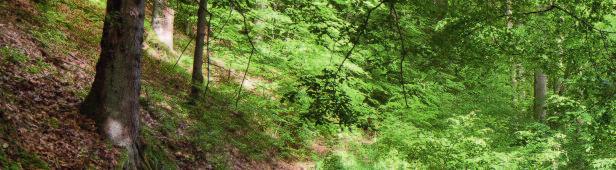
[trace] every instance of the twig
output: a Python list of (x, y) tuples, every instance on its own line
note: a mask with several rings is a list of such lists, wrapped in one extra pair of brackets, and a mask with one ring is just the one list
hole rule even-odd
[(401, 47), (401, 51), (400, 72), (400, 81), (403, 92), (404, 102), (405, 100), (405, 105), (408, 109), (408, 103), (407, 94), (405, 86), (404, 73), (403, 65), (407, 54), (407, 50), (404, 39), (405, 36), (402, 29), (401, 29), (399, 21), (399, 17), (396, 10), (394, 3), (392, 2), (390, 5), (390, 11), (393, 18), (395, 22), (395, 28), (398, 34)]
[(350, 58), (352, 53), (355, 48), (368, 25), (368, 22), (373, 11), (379, 7), (385, 2), (383, 1), (381, 1), (378, 5), (370, 9), (369, 10), (367, 13), (362, 25), (360, 28), (357, 38), (354, 41), (352, 47), (349, 51), (347, 51), (343, 60), (338, 67), (336, 72), (335, 73), (336, 76), (340, 71), (345, 62)]
[(585, 25), (592, 30), (598, 31), (601, 34), (611, 34), (616, 33), (616, 32), (611, 31), (603, 30), (597, 28), (592, 24), (590, 23), (586, 20), (582, 19), (573, 13), (557, 5), (553, 5), (554, 7), (555, 8), (565, 13), (575, 19), (581, 23)]
[[(210, 82), (210, 77), (211, 68), (210, 70), (211, 61), (210, 57), (211, 57), (209, 53), (210, 49), (210, 40), (209, 38), (212, 37), (218, 34), (214, 34), (211, 30), (211, 26), (212, 28), (211, 22), (208, 22), (211, 25), (208, 27), (208, 31), (210, 34), (210, 36), (208, 36), (207, 51), (209, 52), (205, 55), (207, 55), (207, 67), (208, 71), (207, 80), (205, 88), (205, 94), (207, 94), (209, 88)], [(227, 24), (234, 8), (233, 7), (233, 1), (229, 1), (230, 9), (225, 21), (222, 25), (220, 29), (220, 32), (222, 32)], [(212, 17), (211, 12), (210, 15), (210, 21), (211, 21)]]
[(243, 11), (239, 10), (242, 17), (243, 18), (244, 28), (246, 30), (245, 35), (251, 47), (251, 51), (249, 56), (247, 65), (243, 75), (242, 81), (241, 81), (239, 89), (238, 87), (237, 97), (235, 103), (235, 108), (239, 107), (238, 106), (239, 101), (241, 97), (241, 93), (246, 77), (248, 70), (250, 66), (252, 57), (254, 54), (256, 50), (256, 49), (252, 40), (252, 37), (250, 37), (250, 31), (248, 27), (248, 23), (247, 23), (245, 14)]
[(184, 53), (187, 48), (192, 42), (194, 40), (192, 37), (188, 44), (184, 47), (181, 53), (175, 63), (173, 67), (174, 69), (176, 66), (179, 62)]
[(206, 49), (207, 67), (207, 77), (206, 86), (204, 91), (204, 95), (207, 95), (208, 89), (211, 79), (211, 71), (210, 67), (211, 63), (210, 54), (211, 54), (210, 49), (210, 43), (212, 34), (211, 29), (212, 23), (211, 25), (212, 15), (213, 14), (209, 13), (209, 18), (207, 22), (207, 34), (208, 36), (206, 38)]

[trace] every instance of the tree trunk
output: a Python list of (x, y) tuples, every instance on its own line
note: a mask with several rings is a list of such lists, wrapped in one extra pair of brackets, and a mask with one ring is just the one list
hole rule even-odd
[(541, 121), (544, 121), (546, 116), (546, 107), (547, 85), (547, 76), (542, 70), (538, 70), (535, 72), (534, 93), (534, 112)]
[(173, 27), (174, 21), (174, 10), (168, 7), (166, 0), (154, 0), (152, 14), (152, 27), (157, 36), (160, 41), (164, 44), (171, 50), (173, 50), (173, 41), (174, 25)]
[(196, 45), (194, 55), (193, 70), (192, 75), (192, 79), (191, 96), (193, 100), (197, 99), (201, 96), (202, 92), (202, 87), (204, 79), (203, 74), (203, 62), (204, 46), (206, 37), (208, 33), (206, 28), (208, 24), (206, 19), (207, 15), (207, 6), (208, 0), (200, 0), (198, 12), (198, 21), (197, 30)]
[(133, 0), (129, 1), (117, 0), (108, 0), (106, 10), (107, 15), (104, 22), (103, 34), (101, 42), (101, 51), (100, 58), (96, 66), (96, 75), (90, 91), (80, 109), (81, 113), (89, 116), (95, 119), (100, 133), (105, 135), (110, 139), (113, 144), (127, 148), (129, 159), (125, 164), (125, 169), (138, 169), (142, 164), (142, 160), (139, 153), (139, 145), (138, 141), (139, 129), (139, 103), (140, 81), (140, 67), (143, 37), (144, 11), (144, 0)]
[(184, 31), (186, 36), (190, 36), (188, 37), (192, 36), (193, 32), (192, 31), (192, 26), (189, 20), (186, 20), (184, 29), (185, 29)]
[[(513, 91), (512, 94), (512, 101), (515, 107), (516, 106), (518, 105), (519, 98), (518, 91), (518, 75), (518, 66), (517, 62), (513, 56), (512, 54), (509, 59), (511, 63), (510, 79), (511, 77), (511, 86)], [(510, 0), (505, 0), (506, 9), (505, 10), (506, 19), (507, 23), (506, 24), (507, 32), (509, 33), (513, 27), (514, 25), (513, 19), (511, 15), (512, 15), (513, 11), (512, 10), (512, 1)]]

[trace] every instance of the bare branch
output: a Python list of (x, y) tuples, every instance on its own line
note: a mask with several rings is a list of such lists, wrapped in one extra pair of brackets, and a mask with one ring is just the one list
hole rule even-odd
[(398, 34), (399, 38), (399, 42), (401, 47), (401, 52), (400, 56), (401, 58), (399, 69), (400, 69), (400, 82), (403, 92), (404, 99), (405, 103), (405, 105), (408, 109), (408, 102), (406, 89), (405, 84), (406, 84), (404, 78), (404, 71), (403, 67), (405, 59), (406, 56), (408, 51), (407, 50), (404, 38), (405, 36), (402, 29), (400, 25), (399, 17), (396, 10), (394, 2), (389, 5), (391, 16), (392, 16), (395, 22), (395, 29)]
[(362, 36), (368, 26), (368, 22), (373, 11), (379, 7), (385, 2), (383, 1), (381, 1), (378, 5), (370, 9), (369, 10), (367, 13), (362, 25), (360, 28), (358, 35), (356, 39), (351, 41), (353, 44), (351, 49), (346, 53), (344, 58), (340, 65), (339, 65), (335, 74), (337, 75), (339, 73), (343, 66), (347, 59), (348, 60), (350, 58), (352, 53)]

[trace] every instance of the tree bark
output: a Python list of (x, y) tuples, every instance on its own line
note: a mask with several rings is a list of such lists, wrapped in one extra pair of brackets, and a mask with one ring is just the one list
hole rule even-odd
[(203, 72), (203, 58), (204, 50), (205, 38), (208, 34), (207, 29), (208, 24), (206, 19), (207, 15), (207, 6), (208, 0), (200, 0), (198, 12), (198, 21), (197, 30), (196, 45), (194, 55), (193, 70), (192, 75), (192, 79), (191, 96), (193, 100), (197, 99), (201, 96), (202, 92), (202, 86), (204, 81)]
[(152, 27), (157, 36), (160, 41), (164, 44), (171, 50), (173, 50), (173, 41), (174, 25), (173, 27), (174, 21), (174, 10), (168, 7), (166, 0), (154, 0), (152, 14)]
[(101, 52), (99, 60), (96, 66), (96, 75), (90, 91), (80, 109), (81, 113), (91, 117), (95, 119), (100, 133), (107, 136), (113, 144), (127, 148), (129, 160), (125, 164), (125, 169), (138, 169), (142, 165), (142, 161), (139, 150), (140, 146), (138, 142), (139, 128), (139, 103), (140, 81), (140, 68), (144, 26), (144, 0), (132, 0), (128, 1), (118, 0), (108, 0), (101, 44)]
[(535, 72), (534, 93), (534, 112), (541, 121), (544, 121), (546, 116), (546, 107), (547, 85), (547, 76), (542, 70), (538, 70)]
[(192, 36), (193, 33), (192, 26), (189, 20), (186, 20), (184, 28), (185, 29), (184, 31), (186, 36), (190, 36), (188, 37)]

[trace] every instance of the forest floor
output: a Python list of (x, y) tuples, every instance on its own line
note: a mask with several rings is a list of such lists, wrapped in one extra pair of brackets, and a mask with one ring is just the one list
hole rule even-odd
[[(37, 169), (59, 169), (80, 167), (84, 168), (107, 169), (118, 166), (122, 161), (122, 153), (119, 148), (114, 147), (97, 133), (93, 121), (77, 112), (79, 104), (86, 94), (95, 73), (94, 68), (99, 51), (98, 43), (102, 29), (103, 7), (93, 1), (65, 0), (50, 6), (41, 5), (29, 0), (10, 0), (0, 2), (0, 40), (0, 164), (0, 168)], [(147, 41), (143, 66), (142, 85), (143, 83), (141, 118), (144, 126), (142, 133), (147, 142), (145, 151), (151, 161), (159, 163), (149, 166), (159, 169), (173, 164), (182, 169), (212, 169), (215, 165), (210, 161), (218, 159), (216, 153), (225, 152), (230, 159), (224, 161), (233, 169), (311, 169), (315, 163), (298, 160), (294, 161), (287, 161), (279, 159), (274, 156), (267, 159), (252, 159), (233, 145), (213, 147), (216, 152), (202, 150), (194, 141), (195, 126), (199, 126), (199, 116), (190, 115), (182, 101), (189, 86), (189, 67), (182, 67), (180, 71), (171, 65), (171, 57), (165, 56), (153, 41)], [(213, 81), (230, 81), (236, 83), (242, 82), (243, 72), (224, 67), (224, 62), (215, 60), (214, 64)], [(268, 80), (257, 77), (248, 76), (244, 81), (243, 88), (257, 94), (257, 87)], [(268, 95), (268, 90), (262, 90), (259, 94)], [(222, 106), (230, 103), (217, 103)]]

